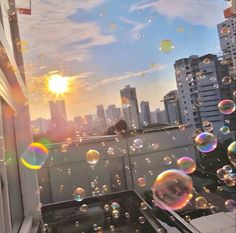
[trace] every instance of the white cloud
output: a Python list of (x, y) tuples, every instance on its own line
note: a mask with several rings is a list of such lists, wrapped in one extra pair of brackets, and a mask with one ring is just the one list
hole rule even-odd
[(121, 17), (123, 18), (120, 18), (121, 21), (134, 27), (132, 28), (131, 32), (131, 35), (132, 39), (138, 39), (140, 35), (141, 30), (148, 26), (147, 22), (146, 24), (138, 22), (128, 19)]
[(91, 90), (98, 87), (102, 85), (105, 85), (119, 81), (132, 78), (141, 77), (151, 73), (163, 70), (168, 66), (166, 65), (162, 65), (156, 64), (151, 68), (135, 72), (127, 72), (123, 74), (107, 78), (103, 79), (99, 82), (100, 83), (92, 86), (90, 86), (85, 90)]
[(22, 38), (29, 43), (29, 52), (26, 56), (42, 54), (53, 58), (71, 60), (79, 60), (81, 61), (89, 59), (91, 55), (89, 49), (95, 46), (107, 45), (116, 41), (115, 37), (112, 35), (106, 35), (102, 34), (101, 29), (96, 22), (76, 22), (69, 18), (71, 15), (75, 14), (78, 9), (81, 9), (85, 11), (89, 11), (102, 4), (105, 0), (72, 0), (68, 1), (60, 0), (32, 0), (32, 16), (20, 16), (21, 32)]
[(155, 1), (143, 1), (132, 6), (131, 5), (130, 11), (137, 11), (141, 10), (150, 9), (157, 11), (161, 15), (171, 18), (169, 19), (179, 18), (183, 19), (188, 22), (195, 25), (202, 25), (211, 27), (215, 27), (218, 23), (224, 20), (223, 15), (223, 11), (226, 5), (225, 1), (221, 0), (161, 0)]

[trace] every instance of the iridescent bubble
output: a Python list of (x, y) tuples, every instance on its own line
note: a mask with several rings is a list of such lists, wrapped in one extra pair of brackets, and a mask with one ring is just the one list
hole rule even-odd
[(185, 221), (190, 222), (191, 221), (191, 217), (188, 215), (187, 215), (184, 217)]
[(212, 132), (213, 130), (213, 124), (207, 120), (204, 120), (202, 123), (202, 127), (204, 132)]
[(76, 188), (73, 194), (75, 200), (79, 202), (83, 200), (85, 196), (85, 190), (83, 188), (79, 187), (77, 188)]
[(178, 169), (179, 169), (185, 173), (185, 174), (189, 174), (193, 173), (196, 169), (196, 165), (194, 160), (188, 157), (181, 157), (183, 158), (178, 159), (177, 164)]
[(118, 210), (114, 209), (113, 211), (112, 209), (112, 217), (116, 219), (120, 217), (120, 212)]
[(208, 208), (208, 203), (206, 199), (204, 197), (200, 196), (201, 197), (197, 197), (195, 200), (195, 207), (198, 209), (204, 209)]
[(220, 128), (220, 132), (224, 135), (228, 134), (229, 132), (230, 134), (230, 130), (228, 126), (223, 126)]
[(219, 168), (221, 169), (218, 169), (216, 173), (218, 178), (218, 179), (223, 180), (224, 180), (226, 175), (227, 175), (227, 173), (223, 168)]
[(173, 42), (170, 40), (163, 40), (160, 42), (160, 46), (159, 48), (161, 52), (166, 53), (170, 53), (174, 48)]
[(176, 210), (181, 209), (187, 205), (192, 198), (192, 193), (193, 185), (191, 177), (187, 175), (181, 171), (173, 169), (162, 172), (162, 173), (157, 177), (153, 186), (153, 196), (155, 203), (159, 207), (164, 209), (165, 207), (160, 203), (158, 199), (159, 199), (163, 202), (170, 208), (173, 210)]
[(140, 224), (144, 224), (145, 222), (145, 218), (142, 216), (139, 217), (139, 222)]
[(114, 155), (115, 153), (115, 151), (113, 147), (109, 147), (107, 151), (107, 154), (110, 155)]
[(146, 210), (148, 206), (149, 205), (145, 202), (141, 202), (140, 207), (142, 210)]
[(231, 212), (234, 211), (235, 213), (236, 209), (236, 201), (232, 199), (228, 199), (230, 200), (225, 201), (225, 206), (227, 210)]
[(223, 76), (222, 83), (225, 85), (229, 85), (230, 84), (232, 80), (230, 76), (225, 76), (224, 78)]
[(135, 139), (133, 143), (133, 144), (136, 149), (140, 149), (143, 148), (143, 140), (141, 139)]
[(228, 99), (223, 99), (225, 100), (221, 100), (218, 104), (219, 111), (223, 114), (226, 115), (232, 114), (235, 110), (235, 104), (232, 100)]
[(92, 165), (95, 165), (100, 159), (100, 153), (98, 151), (94, 150), (89, 150), (86, 154), (87, 162)]
[(109, 204), (105, 204), (104, 206), (104, 210), (107, 212), (109, 212), (110, 208)]
[(224, 181), (227, 186), (232, 187), (236, 185), (236, 174), (228, 173), (225, 175), (225, 177)]
[(88, 206), (85, 204), (83, 204), (80, 208), (80, 212), (82, 213), (86, 213), (88, 209)]
[(195, 140), (195, 144), (197, 148), (200, 152), (207, 153), (212, 151), (216, 149), (217, 145), (217, 137), (214, 135), (210, 133), (206, 132), (203, 132), (196, 136)]
[(138, 184), (140, 187), (144, 187), (146, 184), (146, 179), (142, 177), (138, 178)]
[(172, 158), (168, 156), (165, 156), (163, 160), (164, 160), (164, 164), (167, 165), (167, 166), (172, 164)]
[(115, 202), (114, 202), (111, 204), (111, 208), (114, 210), (119, 210), (120, 212), (120, 207), (119, 203)]
[(232, 173), (233, 170), (231, 166), (229, 165), (225, 165), (224, 167), (223, 165), (223, 169), (224, 169), (226, 173)]
[(32, 142), (26, 149), (23, 153), (20, 159), (21, 159), (22, 164), (26, 167), (33, 170), (37, 170), (41, 168), (48, 157), (48, 148), (44, 145), (42, 143), (36, 142)]
[(236, 141), (232, 142), (228, 147), (227, 150), (227, 154), (230, 161), (233, 165), (235, 168), (236, 166)]

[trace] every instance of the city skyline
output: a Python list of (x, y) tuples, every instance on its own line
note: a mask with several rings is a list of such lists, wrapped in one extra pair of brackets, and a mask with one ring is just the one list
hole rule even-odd
[[(119, 90), (128, 84), (135, 86), (140, 100), (150, 101), (150, 109), (163, 108), (163, 103), (160, 102), (165, 94), (176, 88), (173, 62), (182, 57), (188, 57), (193, 54), (202, 55), (209, 53), (218, 54), (220, 51), (216, 25), (224, 20), (222, 9), (226, 8), (227, 4), (224, 0), (213, 1), (198, 1), (188, 0), (183, 4), (178, 4), (178, 12), (174, 12), (176, 1), (166, 1), (160, 0), (156, 2), (151, 1), (143, 2), (131, 1), (125, 5), (118, 1), (111, 1), (93, 0), (88, 2), (82, 0), (79, 5), (77, 1), (63, 2), (64, 9), (59, 13), (54, 12), (54, 6), (52, 1), (32, 1), (34, 8), (31, 18), (32, 22), (28, 20), (28, 16), (20, 16), (20, 22), (22, 26), (22, 39), (28, 43), (28, 52), (24, 54), (26, 65), (32, 63), (32, 69), (28, 75), (32, 79), (39, 79), (52, 70), (61, 70), (65, 75), (78, 77), (73, 85), (73, 92), (65, 96), (65, 101), (69, 120), (78, 115), (85, 115), (91, 113), (92, 108), (94, 113), (97, 105), (102, 103), (105, 107), (113, 103), (120, 107)], [(37, 94), (31, 94), (31, 115), (32, 119), (49, 116), (49, 110), (47, 102), (38, 97)], [(159, 50), (160, 42), (166, 38), (172, 41), (175, 48), (169, 54), (163, 53)], [(56, 31), (62, 23), (66, 29), (66, 35), (58, 35), (51, 32), (53, 27)], [(46, 33), (48, 45), (43, 42)], [(66, 40), (68, 34), (75, 35)], [(43, 21), (43, 11), (46, 16)], [(84, 33), (77, 33), (78, 29)]]

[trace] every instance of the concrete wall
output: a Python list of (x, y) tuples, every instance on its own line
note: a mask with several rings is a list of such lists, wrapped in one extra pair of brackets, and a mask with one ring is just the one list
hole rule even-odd
[[(141, 194), (150, 189), (157, 175), (167, 169), (175, 167), (175, 160), (183, 156), (188, 156), (195, 159), (191, 127), (181, 132), (177, 127), (172, 129), (139, 134), (127, 138), (119, 137), (119, 142), (114, 136), (109, 137), (93, 139), (86, 142), (71, 144), (66, 152), (60, 151), (60, 145), (55, 146), (50, 152), (48, 160), (38, 173), (39, 179), (39, 185), (42, 186), (41, 193), (41, 203), (48, 203), (68, 200), (73, 198), (72, 194), (74, 189), (79, 186), (83, 188), (86, 192), (86, 196), (91, 196), (94, 189), (90, 185), (95, 178), (98, 182), (96, 186), (102, 190), (102, 185), (108, 185), (109, 192), (113, 192), (126, 189), (132, 189), (132, 181), (131, 172), (133, 177), (134, 188)], [(86, 152), (90, 149), (96, 149), (101, 155), (101, 159), (92, 170), (86, 160)], [(133, 151), (129, 148), (137, 137), (143, 140), (143, 148), (139, 150)], [(165, 166), (163, 160), (165, 156), (170, 156), (173, 155), (177, 158), (173, 160), (173, 164), (169, 166)], [(137, 185), (137, 179), (143, 176), (146, 180), (146, 186), (141, 188)], [(106, 150), (110, 147), (114, 148), (116, 154), (112, 155), (108, 155)], [(158, 149), (153, 149), (151, 144), (159, 144)], [(120, 176), (121, 184), (119, 185), (116, 176)], [(132, 172), (130, 171), (129, 158), (131, 161)]]

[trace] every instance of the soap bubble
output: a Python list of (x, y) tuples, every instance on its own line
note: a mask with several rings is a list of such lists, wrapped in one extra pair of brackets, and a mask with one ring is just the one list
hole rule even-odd
[(210, 58), (205, 58), (203, 61), (204, 64), (210, 64), (211, 62)]
[(95, 165), (100, 159), (100, 153), (98, 151), (94, 150), (89, 150), (86, 154), (87, 162), (92, 165)]
[(109, 212), (110, 208), (109, 204), (105, 204), (104, 207), (105, 212)]
[(76, 188), (73, 194), (75, 200), (79, 202), (83, 200), (85, 196), (85, 190), (83, 188), (79, 187), (77, 188)]
[(21, 161), (24, 166), (28, 168), (33, 170), (37, 170), (41, 168), (48, 157), (48, 148), (44, 145), (42, 143), (36, 142), (32, 142), (26, 149), (23, 153), (21, 157)]
[(115, 202), (114, 201), (111, 205), (111, 207), (113, 210), (117, 210), (120, 211), (120, 207), (119, 203)]
[(232, 211), (234, 211), (235, 213), (236, 209), (236, 201), (232, 199), (228, 199), (230, 200), (225, 201), (225, 206), (227, 210), (231, 212)]
[(224, 135), (228, 134), (229, 132), (230, 134), (230, 130), (228, 126), (223, 126), (220, 128), (220, 132)]
[(148, 206), (149, 205), (145, 202), (141, 202), (140, 207), (142, 210), (146, 210)]
[(113, 211), (112, 209), (112, 217), (116, 219), (120, 217), (120, 212), (118, 210), (114, 209)]
[(221, 180), (224, 180), (226, 175), (228, 174), (223, 168), (219, 168), (221, 169), (218, 169), (216, 173), (218, 178)]
[(212, 132), (213, 130), (213, 124), (210, 122), (206, 120), (204, 120), (202, 124), (203, 130), (205, 132)]
[(208, 203), (206, 199), (204, 197), (200, 196), (201, 197), (197, 197), (195, 200), (195, 207), (198, 209), (204, 209), (208, 208)]
[(163, 40), (160, 42), (160, 46), (159, 48), (161, 52), (166, 53), (170, 53), (174, 48), (173, 42), (170, 40)]
[(224, 167), (223, 165), (223, 169), (224, 169), (226, 173), (232, 173), (233, 170), (231, 166), (229, 165), (225, 165)]
[(236, 174), (232, 173), (227, 173), (225, 176), (225, 177), (224, 181), (227, 186), (232, 187), (236, 185)]
[(80, 208), (80, 212), (82, 213), (86, 213), (88, 209), (88, 206), (85, 204), (83, 204)]
[(221, 100), (218, 104), (219, 111), (223, 114), (226, 115), (232, 114), (235, 110), (235, 104), (232, 100), (228, 99), (223, 99), (225, 100)]
[(232, 142), (228, 147), (227, 150), (227, 154), (230, 161), (233, 165), (235, 168), (236, 166), (236, 141)]
[(115, 231), (115, 227), (113, 225), (109, 225), (111, 226), (109, 227), (111, 232), (114, 232)]
[(140, 149), (143, 148), (143, 140), (141, 139), (135, 139), (133, 143), (133, 144), (136, 149)]
[(115, 151), (113, 147), (109, 147), (107, 151), (107, 154), (110, 155), (114, 155), (115, 153)]
[(188, 157), (181, 157), (183, 158), (178, 159), (177, 164), (178, 169), (179, 169), (185, 173), (185, 174), (189, 174), (193, 173), (196, 169), (196, 165), (194, 160)]
[(224, 78), (223, 76), (222, 83), (225, 85), (229, 85), (230, 84), (232, 80), (230, 76), (225, 76)]
[(146, 181), (145, 178), (141, 177), (139, 178), (138, 179), (138, 184), (140, 187), (144, 187), (146, 185)]
[(186, 206), (191, 199), (193, 195), (192, 194), (193, 185), (191, 177), (187, 175), (181, 171), (173, 169), (162, 172), (160, 175), (159, 174), (155, 181), (153, 187), (153, 197), (155, 202), (160, 208), (164, 208), (158, 199), (159, 199), (163, 202), (170, 208), (173, 210), (176, 210), (181, 209)]
[(126, 218), (130, 218), (130, 214), (127, 212), (125, 212), (125, 216)]
[(145, 218), (142, 216), (139, 217), (139, 222), (140, 224), (144, 224), (145, 222)]
[(165, 156), (163, 160), (164, 160), (164, 164), (167, 165), (167, 166), (172, 164), (172, 158), (168, 156)]
[(196, 136), (195, 140), (195, 144), (197, 148), (200, 152), (207, 153), (212, 151), (216, 149), (217, 145), (217, 138), (212, 134), (207, 132), (203, 132)]

